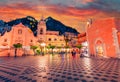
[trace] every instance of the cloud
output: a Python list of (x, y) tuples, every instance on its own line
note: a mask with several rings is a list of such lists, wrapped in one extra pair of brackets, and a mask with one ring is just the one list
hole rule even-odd
[(90, 9), (94, 9), (106, 12), (114, 11), (115, 12), (120, 12), (120, 8), (119, 3), (120, 5), (120, 0), (19, 0), (21, 1), (15, 0), (10, 0), (12, 1), (8, 0), (0, 0), (1, 6), (8, 5), (12, 5), (14, 6), (16, 4), (22, 4), (20, 3), (25, 4), (28, 6), (28, 5), (30, 6), (34, 5), (32, 6), (37, 5), (35, 6), (44, 5), (54, 5), (52, 6), (56, 5), (62, 7), (60, 6), (65, 7), (73, 7), (82, 9), (86, 10)]
[[(82, 0), (82, 3), (83, 4), (84, 2), (84, 6), (80, 7), (67, 6), (52, 4), (49, 3), (49, 6), (48, 4), (40, 5), (36, 5), (32, 3), (22, 2), (15, 4), (8, 4), (10, 5), (3, 6), (0, 8), (0, 12), (2, 15), (5, 14), (4, 16), (10, 14), (17, 14), (16, 16), (20, 15), (22, 16), (26, 16), (31, 15), (35, 17), (41, 16), (39, 15), (44, 12), (44, 14), (51, 15), (51, 16), (54, 15), (71, 16), (72, 19), (72, 17), (85, 18), (93, 17), (94, 18), (98, 17), (102, 16), (100, 17), (105, 17), (105, 15), (112, 16), (116, 16), (116, 13), (118, 17), (119, 16), (118, 14), (119, 12), (117, 11), (113, 13), (112, 10), (113, 9), (108, 9), (108, 10), (106, 9), (108, 5), (105, 3), (93, 0)], [(76, 0), (77, 2), (81, 1), (81, 0)], [(57, 3), (59, 2), (55, 2), (53, 3)], [(105, 11), (106, 10), (108, 11)], [(109, 13), (110, 12), (112, 13)]]
[(0, 19), (8, 20), (13, 19), (24, 17), (29, 15), (34, 17), (39, 20), (42, 13), (43, 15), (44, 13), (45, 18), (49, 16), (53, 16), (52, 17), (61, 21), (65, 24), (74, 27), (79, 27), (78, 25), (79, 21), (85, 20), (89, 18), (95, 18), (114, 17), (112, 16), (119, 17), (120, 15), (120, 8), (119, 3), (120, 5), (120, 0), (0, 0)]
[(0, 19), (6, 20), (7, 21), (13, 19), (11, 20), (18, 18), (19, 18), (26, 16), (30, 16), (28, 15), (35, 17), (36, 16), (36, 12), (37, 14), (38, 12), (34, 6), (30, 6), (28, 3), (27, 5), (24, 3), (20, 3), (16, 4), (12, 4), (14, 5), (8, 4), (10, 5), (0, 7)]
[(89, 9), (87, 10), (86, 8), (86, 10), (78, 8), (70, 7), (63, 7), (55, 6), (51, 6), (53, 7), (48, 7), (48, 10), (59, 14), (69, 15), (73, 16), (71, 15), (79, 17), (77, 16), (88, 16), (93, 15), (98, 12), (100, 11), (98, 11), (93, 9)]
[(94, 1), (89, 3), (85, 6), (86, 8), (95, 9), (106, 12), (111, 12), (112, 11), (116, 12), (120, 12), (120, 8), (119, 3), (120, 5), (120, 0), (94, 0)]

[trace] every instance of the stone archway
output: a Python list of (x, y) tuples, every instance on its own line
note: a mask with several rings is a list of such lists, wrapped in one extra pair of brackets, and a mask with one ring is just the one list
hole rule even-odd
[(105, 52), (104, 43), (103, 44), (102, 40), (96, 40), (95, 45), (95, 52), (96, 56), (100, 56), (104, 57), (105, 56)]

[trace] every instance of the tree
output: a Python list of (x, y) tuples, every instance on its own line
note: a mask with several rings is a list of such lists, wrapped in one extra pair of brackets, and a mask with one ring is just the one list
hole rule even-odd
[(22, 48), (22, 44), (18, 43), (17, 44), (13, 44), (13, 45), (15, 49), (15, 53), (14, 57), (18, 56), (17, 55), (17, 50), (18, 48)]
[(71, 47), (67, 45), (68, 46), (65, 46), (66, 51), (66, 55), (68, 53), (67, 50), (68, 49)]
[(68, 46), (65, 46), (66, 49), (71, 47), (67, 45)]
[(80, 45), (75, 46), (78, 48), (79, 48), (79, 52), (80, 54), (80, 50), (82, 47), (81, 43)]
[(52, 55), (53, 53), (53, 49), (56, 47), (54, 45), (50, 45), (46, 47), (49, 49), (52, 49)]
[(65, 45), (66, 51), (66, 55), (67, 53), (67, 48), (69, 48), (71, 47), (67, 44), (73, 39), (71, 37), (66, 34), (64, 34)]
[(41, 51), (40, 50), (36, 50), (36, 53), (39, 55)]
[(63, 47), (60, 46), (55, 47), (60, 50), (57, 52), (59, 53), (61, 48)]
[(65, 46), (68, 46), (68, 42), (72, 41), (71, 40), (71, 39), (68, 35), (64, 35)]
[(38, 47), (33, 45), (29, 47), (33, 50), (34, 53), (34, 57), (35, 55), (35, 51)]

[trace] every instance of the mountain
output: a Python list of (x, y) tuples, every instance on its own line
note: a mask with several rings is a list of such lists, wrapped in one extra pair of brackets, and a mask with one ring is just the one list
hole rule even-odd
[(25, 26), (26, 26), (31, 29), (35, 37), (37, 34), (37, 25), (38, 23), (36, 19), (30, 16), (26, 16), (28, 17), (21, 18), (14, 20), (13, 20), (9, 22), (7, 22), (8, 26), (13, 26), (18, 24), (21, 23)]
[(7, 22), (2, 21), (4, 20), (0, 20), (0, 32), (1, 36), (4, 35), (5, 32), (7, 32), (11, 31), (12, 27), (21, 23), (25, 26), (26, 26), (31, 29), (35, 37), (37, 34), (37, 25), (38, 23), (36, 19), (30, 16), (28, 16), (26, 17), (17, 19)]
[(48, 17), (48, 19), (47, 17), (45, 21), (46, 21), (47, 30), (58, 31), (59, 31), (60, 36), (61, 35), (65, 33), (65, 32), (69, 32), (77, 34), (79, 34), (79, 32), (77, 32), (77, 30), (71, 27), (67, 26), (66, 26), (59, 21), (52, 18), (53, 17)]
[(0, 20), (0, 32), (1, 36), (4, 35), (5, 31), (4, 28), (6, 24), (3, 20)]
[[(13, 26), (21, 23), (25, 26), (26, 26), (31, 29), (35, 37), (36, 35), (37, 37), (37, 27), (38, 21), (34, 18), (30, 16), (28, 16), (26, 17), (17, 19), (7, 22), (2, 21), (4, 20), (0, 20), (0, 32), (1, 36), (4, 35), (5, 32), (10, 32)], [(66, 26), (59, 21), (56, 20), (51, 17), (49, 17), (45, 19), (46, 24), (47, 28), (47, 30), (55, 31), (59, 31), (60, 36), (61, 35), (65, 33), (65, 32), (69, 32), (73, 33), (78, 34), (77, 30), (72, 28), (73, 27)]]

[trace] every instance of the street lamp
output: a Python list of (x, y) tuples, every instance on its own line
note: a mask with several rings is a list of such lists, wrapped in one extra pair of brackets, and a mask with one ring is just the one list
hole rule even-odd
[(40, 43), (42, 55), (44, 55), (44, 50), (42, 49), (45, 49), (46, 44), (45, 43), (41, 43), (41, 45)]

